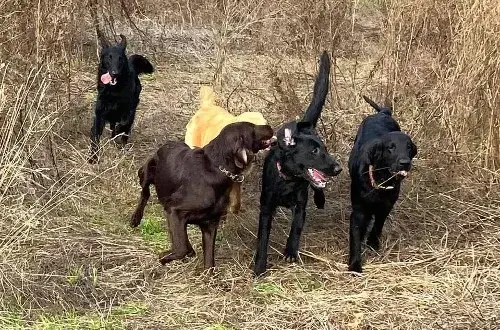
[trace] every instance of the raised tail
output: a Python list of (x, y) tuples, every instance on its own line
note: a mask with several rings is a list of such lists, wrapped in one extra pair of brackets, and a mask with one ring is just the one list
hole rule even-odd
[(134, 68), (135, 72), (139, 75), (144, 73), (149, 74), (153, 73), (154, 71), (153, 65), (150, 63), (148, 59), (141, 55), (134, 54), (129, 57), (130, 62)]
[(209, 106), (216, 105), (216, 96), (214, 91), (212, 87), (204, 85), (200, 87), (200, 107), (204, 107)]
[(392, 108), (390, 107), (384, 106), (380, 106), (372, 100), (366, 96), (364, 95), (362, 95), (363, 99), (369, 104), (378, 112), (384, 113), (390, 115), (392, 115)]
[(324, 51), (320, 59), (320, 65), (319, 70), (314, 86), (313, 96), (310, 104), (303, 117), (302, 121), (311, 123), (315, 127), (320, 116), (328, 93), (329, 88), (330, 60), (328, 53)]

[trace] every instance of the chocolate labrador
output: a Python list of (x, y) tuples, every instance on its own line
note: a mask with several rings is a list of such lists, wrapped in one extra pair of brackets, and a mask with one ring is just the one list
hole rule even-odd
[(146, 164), (139, 169), (138, 174), (142, 190), (138, 205), (130, 221), (132, 227), (138, 226), (143, 216), (144, 209), (150, 196), (150, 184), (154, 185), (160, 202), (163, 206), (168, 219), (168, 225), (171, 242), (171, 249), (160, 254), (160, 262), (163, 264), (195, 254), (187, 235), (187, 224), (197, 224), (202, 232), (202, 241), (204, 256), (204, 269), (214, 267), (214, 248), (217, 228), (221, 219), (225, 214), (229, 201), (229, 195), (233, 182), (242, 182), (244, 178), (242, 172), (252, 163), (255, 153), (270, 146), (273, 136), (273, 129), (267, 125), (256, 125), (246, 122), (240, 122), (226, 126), (219, 135), (203, 148), (192, 149), (183, 142), (175, 142), (171, 141), (164, 144)]

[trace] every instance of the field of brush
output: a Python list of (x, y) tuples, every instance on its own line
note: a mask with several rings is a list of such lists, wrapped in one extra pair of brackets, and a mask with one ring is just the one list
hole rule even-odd
[[(169, 2), (146, 0), (64, 0), (0, 0), (0, 213), (0, 329), (302, 329), (498, 329), (500, 325), (500, 77), (500, 7), (496, 0), (415, 0), (327, 0), (315, 3), (293, 0), (216, 0), (181, 0)], [(246, 111), (260, 111), (274, 128), (302, 114), (310, 99), (320, 51), (327, 50), (332, 56), (331, 87), (318, 129), (332, 153), (345, 169), (326, 189), (326, 208), (318, 211), (310, 202), (300, 248), (300, 260), (293, 265), (281, 259), (292, 215), (286, 209), (278, 210), (272, 229), (269, 260), (270, 270), (264, 278), (254, 279), (251, 272), (258, 220), (262, 154), (244, 185), (241, 214), (229, 216), (219, 229), (216, 245), (216, 268), (212, 276), (203, 272), (200, 231), (195, 227), (187, 229), (197, 256), (163, 266), (158, 263), (157, 254), (169, 247), (163, 212), (153, 193), (141, 227), (132, 230), (127, 224), (140, 193), (136, 171), (165, 140), (183, 138), (187, 122), (197, 109), (201, 84), (214, 86), (221, 105), (236, 114)], [(365, 249), (363, 276), (347, 273), (348, 231), (350, 208), (347, 160), (359, 122), (374, 111), (361, 99), (361, 93), (394, 105), (394, 117), (420, 148), (411, 173), (405, 181), (399, 201), (387, 221), (378, 253)], [(100, 164), (87, 164), (91, 120), (96, 93), (97, 48), (96, 25), (111, 38), (122, 32), (128, 39), (128, 54), (143, 54), (155, 65), (155, 74), (142, 76), (143, 91), (129, 145), (123, 151), (117, 148), (105, 129)]]

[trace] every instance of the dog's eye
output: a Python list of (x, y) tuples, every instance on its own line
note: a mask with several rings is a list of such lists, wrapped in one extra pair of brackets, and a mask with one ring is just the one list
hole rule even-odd
[(392, 144), (386, 149), (390, 152), (391, 152), (391, 153), (395, 151), (395, 146), (396, 145)]
[(318, 147), (315, 147), (312, 151), (312, 153), (316, 155), (319, 154), (319, 150), (320, 151)]

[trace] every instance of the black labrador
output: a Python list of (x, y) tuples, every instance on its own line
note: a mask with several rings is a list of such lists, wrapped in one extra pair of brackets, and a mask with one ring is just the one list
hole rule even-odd
[(121, 35), (121, 42), (116, 45), (110, 45), (106, 40), (102, 34), (98, 34), (99, 40), (102, 48), (98, 70), (97, 87), (98, 93), (95, 108), (95, 112), (91, 132), (91, 154), (89, 160), (90, 163), (96, 163), (98, 160), (99, 141), (106, 123), (109, 123), (112, 131), (112, 138), (122, 133), (121, 140), (122, 147), (126, 144), (134, 121), (137, 108), (142, 87), (138, 75), (145, 73), (153, 73), (154, 69), (151, 63), (144, 57), (140, 55), (131, 55), (128, 59), (125, 52), (127, 44), (125, 36)]
[(323, 190), (327, 181), (327, 177), (338, 175), (341, 171), (341, 167), (328, 153), (326, 147), (316, 131), (316, 126), (325, 102), (329, 87), (330, 58), (326, 52), (321, 55), (319, 72), (315, 82), (312, 100), (301, 121), (293, 121), (286, 124), (277, 132), (277, 144), (273, 146), (264, 161), (261, 196), (260, 197), (260, 211), (257, 249), (255, 259), (254, 273), (258, 276), (265, 272), (267, 267), (267, 253), (272, 219), (278, 206), (290, 208), (293, 214), (293, 219), (284, 254), (286, 260), (296, 261), (298, 257), (299, 241), (305, 220), (308, 197), (308, 187), (312, 185), (314, 192), (314, 200), (318, 208), (323, 208), (325, 199)]
[(202, 232), (202, 240), (205, 268), (214, 267), (214, 248), (217, 228), (221, 219), (225, 214), (229, 203), (229, 195), (233, 182), (243, 182), (242, 172), (254, 161), (254, 154), (261, 150), (268, 148), (273, 141), (273, 129), (267, 125), (256, 125), (246, 122), (240, 122), (227, 125), (219, 135), (203, 148), (192, 149), (182, 141), (171, 141), (164, 144), (146, 164), (138, 170), (138, 174), (142, 190), (139, 202), (130, 222), (132, 227), (138, 226), (143, 216), (144, 209), (150, 196), (150, 184), (154, 185), (156, 190), (159, 202), (163, 205), (167, 218), (171, 244), (171, 249), (161, 254), (159, 261), (163, 264), (195, 254), (187, 235), (187, 224), (197, 224)]
[(349, 169), (351, 180), (351, 196), (352, 212), (350, 218), (350, 231), (349, 240), (350, 244), (349, 259), (349, 270), (360, 273), (362, 272), (361, 259), (361, 245), (371, 221), (374, 217), (374, 223), (367, 239), (367, 245), (375, 250), (379, 249), (380, 236), (386, 219), (398, 199), (402, 180), (407, 176), (412, 164), (412, 159), (417, 155), (417, 148), (409, 136), (401, 131), (400, 127), (392, 115), (392, 109), (388, 107), (381, 107), (364, 95), (363, 98), (378, 112), (365, 118), (359, 127), (349, 159)]

